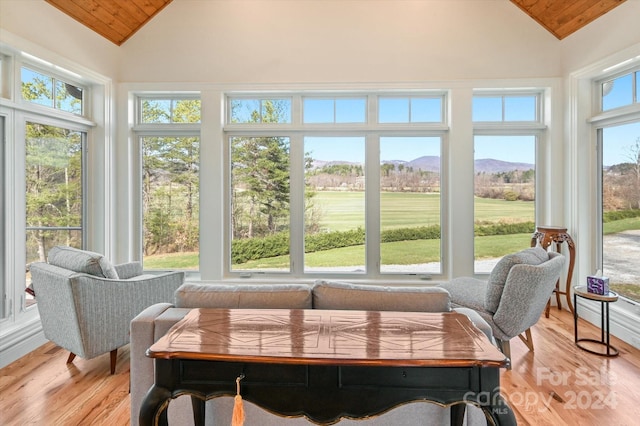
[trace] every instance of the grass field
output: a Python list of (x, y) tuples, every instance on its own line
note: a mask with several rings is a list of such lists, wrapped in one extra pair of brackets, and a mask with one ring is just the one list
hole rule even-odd
[[(438, 194), (399, 193), (382, 193), (381, 198), (382, 230), (405, 227), (426, 226), (440, 223), (440, 199)], [(315, 198), (323, 213), (321, 227), (328, 231), (342, 231), (364, 226), (364, 192), (336, 192), (319, 192)], [(404, 265), (436, 262), (440, 260), (440, 240), (416, 240), (381, 244), (381, 265)], [(475, 198), (475, 213), (476, 221), (484, 223), (503, 221), (534, 221), (534, 202), (509, 201)], [(474, 249), (477, 260), (496, 258), (529, 246), (531, 234), (515, 234), (500, 236), (475, 237)], [(365, 246), (356, 246), (305, 254), (305, 263), (307, 267), (344, 267), (365, 264)], [(180, 253), (150, 256), (144, 257), (145, 269), (198, 269), (199, 258), (197, 253)], [(281, 256), (248, 262), (240, 265), (234, 265), (234, 269), (276, 269), (289, 270), (289, 256)], [(604, 224), (604, 234), (620, 232), (629, 229), (640, 229), (640, 218), (631, 218)]]
[[(383, 230), (397, 228), (435, 225), (440, 223), (440, 194), (386, 192), (381, 194), (381, 225)], [(328, 231), (342, 231), (365, 226), (365, 205), (364, 192), (321, 191), (314, 198), (314, 202), (321, 210), (321, 229)], [(476, 198), (474, 205), (476, 221), (484, 222), (513, 221), (534, 221), (534, 202), (508, 201), (492, 199)]]

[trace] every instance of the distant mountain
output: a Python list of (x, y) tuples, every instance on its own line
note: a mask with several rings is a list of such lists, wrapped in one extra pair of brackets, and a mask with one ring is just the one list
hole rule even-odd
[(499, 160), (491, 159), (479, 159), (474, 162), (476, 172), (485, 173), (492, 173), (505, 172), (517, 170), (526, 171), (535, 168), (534, 164), (527, 163), (511, 162), (507, 162)]
[[(535, 168), (534, 164), (515, 162), (509, 162), (492, 159), (480, 159), (475, 161), (475, 171), (482, 173), (495, 173), (512, 171), (517, 170), (529, 170)], [(406, 168), (412, 168), (416, 170), (435, 172), (440, 173), (440, 156), (423, 156), (410, 161), (398, 160), (392, 160), (384, 161), (385, 164), (389, 164), (402, 165)], [(320, 168), (327, 165), (344, 164), (358, 164), (358, 163), (335, 161), (328, 162), (328, 161), (315, 160), (313, 164), (313, 168)]]
[(415, 170), (419, 170), (433, 172), (440, 172), (440, 161), (441, 161), (439, 156), (422, 156), (411, 161), (406, 164), (406, 166), (411, 167)]

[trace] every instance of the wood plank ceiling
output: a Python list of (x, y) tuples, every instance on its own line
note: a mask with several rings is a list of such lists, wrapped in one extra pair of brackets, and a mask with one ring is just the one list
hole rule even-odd
[(516, 5), (560, 40), (570, 35), (627, 0), (574, 0), (570, 1), (564, 0), (510, 0)]
[(45, 0), (45, 1), (117, 45), (121, 45), (173, 0)]
[[(44, 0), (99, 34), (116, 44), (121, 45), (173, 0)], [(575, 32), (627, 0), (509, 0), (535, 20), (560, 40)]]

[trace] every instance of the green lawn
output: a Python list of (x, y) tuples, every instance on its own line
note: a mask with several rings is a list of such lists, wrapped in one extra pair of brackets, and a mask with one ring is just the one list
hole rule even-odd
[[(434, 225), (439, 224), (440, 210), (440, 194), (398, 193), (381, 193), (381, 217), (383, 229)], [(314, 202), (322, 208), (322, 229), (329, 231), (342, 231), (364, 226), (364, 192), (318, 192)], [(440, 240), (416, 240), (381, 244), (382, 265), (401, 264), (414, 264), (440, 261)], [(503, 221), (534, 221), (534, 202), (510, 201), (476, 198), (475, 202), (476, 220), (483, 223)], [(530, 245), (530, 234), (516, 234), (514, 235), (476, 237), (474, 249), (478, 259), (500, 257)], [(352, 266), (366, 263), (364, 246), (356, 246), (305, 254), (305, 262), (308, 267)], [(144, 260), (146, 269), (198, 269), (198, 253), (181, 253), (147, 256)], [(239, 269), (289, 269), (289, 255), (248, 262), (233, 267)], [(614, 233), (629, 229), (640, 229), (640, 218), (631, 218), (604, 224), (605, 234)]]
[[(381, 222), (383, 230), (397, 228), (436, 225), (440, 223), (440, 194), (423, 193), (383, 192), (381, 196)], [(365, 211), (364, 192), (330, 191), (320, 191), (314, 198), (314, 202), (322, 211), (321, 228), (327, 231), (343, 231), (360, 227), (364, 228), (365, 222)], [(483, 222), (512, 221), (534, 221), (534, 202), (508, 201), (492, 199), (476, 198), (474, 208), (477, 221)]]
[[(383, 265), (401, 264), (416, 264), (440, 261), (440, 240), (417, 240), (410, 241), (387, 243), (381, 245), (381, 256)], [(336, 267), (360, 265), (365, 265), (365, 255), (364, 246), (354, 246), (305, 254), (306, 267)], [(491, 258), (500, 257), (508, 253), (529, 247), (531, 234), (516, 234), (512, 235), (489, 236), (477, 238), (475, 249), (480, 258)], [(182, 253), (153, 256), (145, 257), (145, 267), (149, 269), (169, 269), (173, 268), (188, 269), (198, 269), (198, 253)], [(234, 269), (247, 269), (251, 270), (264, 269), (289, 269), (289, 256), (279, 256), (244, 263), (239, 265), (234, 265)]]

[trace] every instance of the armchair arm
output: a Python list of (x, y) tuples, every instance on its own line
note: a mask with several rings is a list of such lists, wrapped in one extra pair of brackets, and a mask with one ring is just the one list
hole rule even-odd
[(71, 279), (76, 273), (68, 270), (42, 262), (31, 263), (30, 271), (33, 285), (37, 298), (37, 307), (45, 336), (49, 340), (54, 342), (61, 347), (84, 358), (84, 352), (71, 285)]
[(146, 308), (159, 302), (173, 302), (175, 290), (184, 282), (184, 274), (179, 272), (165, 274), (157, 276), (145, 276), (130, 280), (112, 280), (84, 274), (77, 274), (72, 278), (71, 283), (81, 335), (87, 359), (117, 348), (129, 343), (130, 337), (129, 332), (131, 320)]
[(141, 262), (131, 262), (115, 265), (113, 265), (120, 279), (127, 279), (143, 274), (143, 268)]

